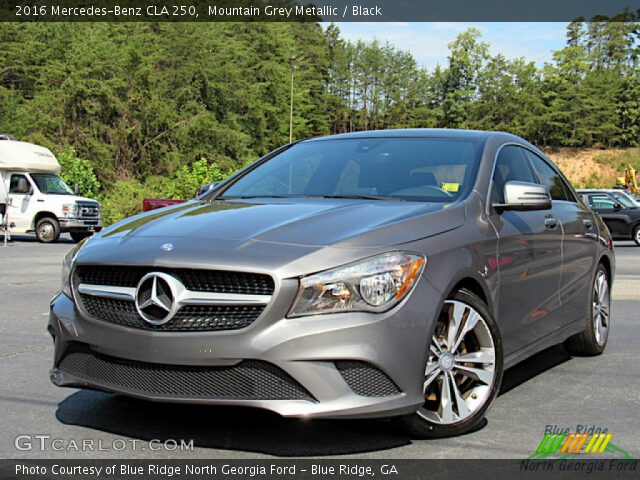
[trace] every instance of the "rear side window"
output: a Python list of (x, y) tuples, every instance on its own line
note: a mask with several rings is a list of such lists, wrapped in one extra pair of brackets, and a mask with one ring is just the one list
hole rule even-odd
[(507, 182), (512, 181), (517, 181), (533, 183), (537, 183), (526, 157), (523, 149), (514, 145), (507, 145), (500, 150), (496, 163), (493, 178), (493, 182), (494, 186), (492, 196), (492, 203), (504, 203), (504, 187)]
[(548, 163), (532, 152), (526, 151), (527, 155), (531, 161), (538, 175), (540, 181), (539, 183), (548, 187), (550, 191), (553, 200), (560, 200), (576, 202), (575, 198), (571, 192), (570, 188)]

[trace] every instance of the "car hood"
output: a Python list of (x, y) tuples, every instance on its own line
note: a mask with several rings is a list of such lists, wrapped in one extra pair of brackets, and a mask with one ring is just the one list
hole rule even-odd
[(335, 265), (390, 249), (395, 246), (455, 229), (464, 223), (465, 211), (463, 204), (452, 205), (397, 201), (372, 201), (332, 199), (270, 199), (262, 201), (193, 201), (145, 213), (122, 221), (104, 230), (91, 239), (78, 257), (79, 263), (109, 263), (158, 265), (200, 268), (205, 264), (270, 271), (291, 263), (300, 264), (295, 269), (311, 271), (315, 268), (325, 268), (328, 254)]
[(305, 200), (240, 201), (236, 202), (224, 201), (212, 202), (196, 201), (143, 214), (124, 221), (104, 231), (100, 237), (187, 237), (196, 240), (232, 240), (241, 242), (254, 241), (313, 246), (381, 246), (402, 243), (449, 230), (460, 226), (464, 219), (464, 210), (459, 208), (447, 209), (446, 204), (394, 201), (372, 201), (331, 199)]
[(67, 204), (71, 204), (75, 203), (79, 201), (82, 202), (93, 203), (99, 206), (99, 202), (97, 200), (85, 197), (75, 195), (57, 194), (44, 194), (47, 199), (58, 202)]

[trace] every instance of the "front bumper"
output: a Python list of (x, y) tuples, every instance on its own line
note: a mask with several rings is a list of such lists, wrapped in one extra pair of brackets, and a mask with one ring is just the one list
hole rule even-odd
[[(374, 314), (356, 312), (296, 318), (285, 318), (297, 289), (297, 281), (283, 281), (272, 302), (252, 325), (241, 330), (210, 332), (161, 332), (130, 328), (109, 323), (83, 315), (69, 298), (61, 294), (52, 301), (49, 330), (55, 339), (55, 356), (51, 379), (58, 386), (99, 389), (151, 400), (172, 402), (240, 405), (267, 409), (285, 416), (348, 418), (391, 416), (414, 412), (423, 402), (422, 381), (433, 323), (441, 307), (441, 294), (423, 277), (413, 291), (400, 305), (386, 313)], [(310, 398), (282, 399), (211, 397), (170, 392), (170, 385), (156, 391), (147, 383), (145, 388), (132, 387), (132, 382), (106, 381), (65, 369), (64, 357), (79, 345), (101, 358), (133, 362), (135, 367), (152, 365), (155, 370), (178, 369), (193, 367), (229, 368), (257, 361), (276, 367), (308, 393)], [(383, 373), (398, 389), (392, 393), (357, 388), (339, 367), (343, 362), (355, 362)]]
[(102, 222), (100, 218), (76, 218), (70, 217), (66, 218), (62, 216), (59, 220), (60, 227), (64, 231), (100, 231), (102, 228)]

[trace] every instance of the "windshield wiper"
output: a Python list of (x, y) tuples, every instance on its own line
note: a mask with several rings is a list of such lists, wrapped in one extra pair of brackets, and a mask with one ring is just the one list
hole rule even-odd
[(231, 196), (221, 196), (216, 198), (216, 200), (239, 199), (244, 199), (267, 198), (288, 198), (301, 197), (304, 195), (270, 195), (266, 194), (264, 195), (253, 195)]
[(270, 195), (266, 194), (264, 195), (253, 195), (231, 196), (221, 196), (216, 198), (216, 200), (250, 199), (261, 198), (316, 198), (339, 199), (351, 199), (374, 200), (386, 201), (389, 200), (403, 201), (404, 199), (397, 197), (391, 197), (362, 194), (338, 194), (316, 195), (306, 195), (302, 194), (296, 195), (295, 194), (289, 195), (275, 195), (277, 194)]
[[(403, 199), (395, 197), (390, 197), (373, 195), (361, 194), (332, 194), (330, 195), (319, 195), (315, 196), (315, 197), (334, 199), (352, 199), (375, 200), (379, 200), (383, 201), (390, 200), (397, 200), (402, 201)], [(314, 196), (310, 196), (310, 197), (314, 197)]]

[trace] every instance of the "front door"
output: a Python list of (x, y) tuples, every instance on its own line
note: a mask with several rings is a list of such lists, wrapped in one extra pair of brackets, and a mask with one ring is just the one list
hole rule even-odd
[(33, 227), (32, 224), (33, 217), (32, 212), (33, 193), (34, 189), (27, 175), (20, 173), (12, 173), (9, 177), (9, 192), (10, 204), (8, 208), (9, 220), (9, 224), (13, 224), (16, 226), (12, 230), (19, 232), (25, 232)]
[(626, 208), (621, 205), (614, 197), (606, 193), (596, 193), (587, 195), (588, 202), (592, 209), (602, 216), (603, 220), (611, 232), (612, 236), (620, 238), (621, 237), (628, 238), (631, 234), (631, 219)]
[[(505, 354), (513, 353), (531, 343), (533, 336), (540, 338), (559, 324), (559, 290), (562, 268), (562, 227), (553, 210), (535, 211), (506, 211), (499, 214), (495, 211), (490, 218), (499, 236), (498, 245), (500, 285), (500, 295), (497, 312), (504, 342)], [(496, 203), (504, 202), (504, 186), (508, 181), (538, 182), (523, 148), (513, 145), (502, 147), (498, 156), (494, 173), (492, 201)]]
[(591, 291), (593, 273), (597, 256), (599, 239), (597, 228), (594, 215), (578, 198), (575, 192), (563, 176), (546, 159), (528, 150), (527, 154), (536, 172), (540, 183), (548, 187), (552, 196), (553, 206), (552, 212), (561, 223), (563, 232), (562, 255), (562, 273), (559, 291), (561, 306), (561, 322), (558, 327), (565, 326), (586, 316), (591, 308), (589, 300)]

